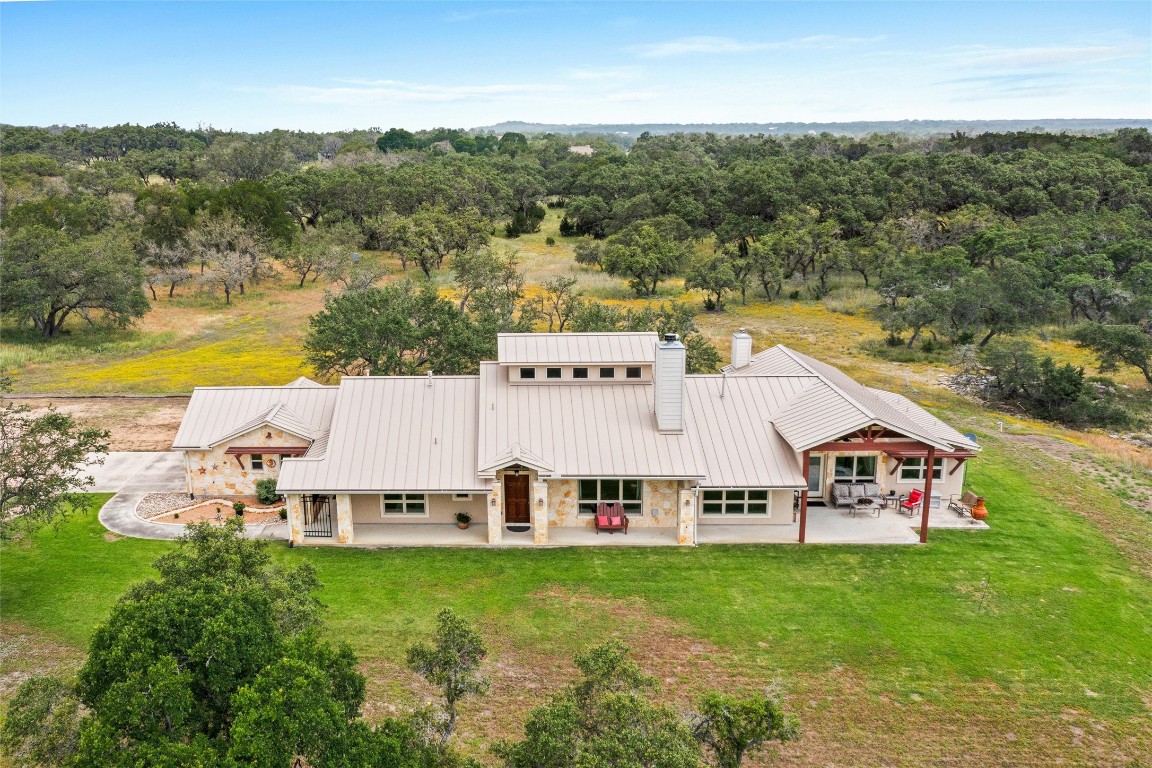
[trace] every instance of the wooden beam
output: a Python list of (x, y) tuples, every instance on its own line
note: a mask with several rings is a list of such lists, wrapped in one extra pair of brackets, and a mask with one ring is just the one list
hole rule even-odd
[(913, 451), (924, 451), (930, 447), (925, 443), (910, 441), (904, 441), (882, 442), (876, 439), (870, 439), (856, 442), (848, 442), (836, 441), (828, 442), (809, 448), (809, 452), (869, 452), (878, 451), (888, 453), (893, 451), (902, 453)]
[(810, 461), (810, 451), (804, 451), (802, 457), (802, 469), (805, 486), (801, 494), (800, 509), (799, 532), (799, 543), (805, 543), (806, 531), (806, 522), (809, 488)]
[(246, 447), (237, 446), (226, 449), (225, 453), (229, 455), (252, 455), (256, 454), (265, 455), (277, 455), (302, 456), (307, 452), (308, 448), (299, 446), (268, 446)]
[(895, 465), (889, 473), (890, 476), (895, 475), (905, 461), (904, 457), (897, 457)]
[(955, 465), (949, 472), (949, 476), (955, 474), (958, 469), (962, 466), (968, 457), (955, 457), (956, 459)]
[(928, 536), (928, 526), (933, 478), (933, 467), (935, 456), (935, 448), (929, 448), (927, 459), (927, 467), (924, 494), (921, 501), (922, 509), (922, 516), (920, 532), (920, 543), (926, 543)]

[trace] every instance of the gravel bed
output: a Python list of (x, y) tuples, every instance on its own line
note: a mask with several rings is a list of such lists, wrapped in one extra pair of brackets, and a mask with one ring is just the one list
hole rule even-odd
[(135, 510), (137, 516), (145, 519), (149, 519), (176, 509), (188, 506), (194, 502), (190, 500), (187, 493), (149, 493), (142, 498)]

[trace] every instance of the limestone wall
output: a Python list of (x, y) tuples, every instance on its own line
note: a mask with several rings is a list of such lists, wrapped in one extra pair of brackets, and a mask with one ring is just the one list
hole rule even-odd
[[(280, 469), (280, 456), (273, 451), (278, 447), (309, 447), (309, 441), (266, 425), (206, 451), (191, 450), (185, 452), (190, 492), (198, 497), (211, 496), (236, 496), (253, 494), (255, 481), (268, 477), (278, 477)], [(270, 450), (268, 455), (275, 463), (274, 467), (265, 466), (263, 470), (251, 470), (251, 456), (226, 455), (226, 450), (231, 446), (248, 447), (268, 446)]]
[[(628, 524), (632, 527), (675, 527), (678, 523), (678, 494), (681, 487), (681, 481), (653, 480), (644, 480), (642, 484), (642, 514), (630, 516)], [(573, 479), (547, 480), (549, 513), (548, 521), (549, 527), (594, 527), (594, 515), (579, 513), (579, 498), (578, 481)]]

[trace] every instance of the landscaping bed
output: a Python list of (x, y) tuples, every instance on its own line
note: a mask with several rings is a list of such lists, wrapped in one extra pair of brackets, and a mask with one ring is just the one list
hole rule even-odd
[[(283, 522), (279, 511), (285, 507), (283, 502), (272, 505), (262, 504), (253, 496), (236, 497), (229, 500), (219, 499), (207, 499), (189, 504), (186, 495), (180, 495), (184, 506), (173, 507), (154, 513), (149, 517), (153, 522), (183, 525), (187, 524), (205, 522), (221, 524), (227, 520), (237, 516), (233, 504), (238, 501), (243, 503), (245, 507), (242, 517), (245, 525), (256, 524), (264, 525)], [(141, 507), (153, 496), (172, 497), (178, 494), (150, 494), (141, 501)], [(171, 503), (171, 499), (164, 499), (153, 504)]]

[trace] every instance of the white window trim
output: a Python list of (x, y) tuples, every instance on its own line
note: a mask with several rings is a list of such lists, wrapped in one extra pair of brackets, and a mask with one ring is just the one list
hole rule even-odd
[[(380, 512), (381, 518), (394, 519), (414, 519), (429, 518), (430, 512), (427, 494), (418, 492), (389, 492), (388, 495), (418, 495), (423, 499), (424, 511), (422, 514), (410, 513), (406, 511), (399, 513), (390, 513), (385, 511), (385, 492), (379, 495)], [(415, 499), (406, 499), (402, 500), (406, 507), (409, 502), (415, 502)]]
[[(640, 509), (635, 511), (625, 510), (625, 514), (642, 517), (645, 512), (645, 480), (641, 478), (629, 477), (584, 477), (575, 479), (577, 483), (576, 501), (577, 505), (577, 514), (587, 517), (595, 516), (595, 512), (586, 512), (581, 509), (582, 504), (591, 502), (597, 504), (601, 502), (607, 503), (640, 504)], [(639, 483), (640, 498), (638, 500), (610, 499), (598, 498), (594, 500), (583, 499), (580, 492), (580, 481), (597, 481), (598, 496), (601, 491), (600, 482), (618, 480), (621, 484), (621, 493), (622, 495), (623, 482), (627, 480), (633, 480)]]
[[(755, 519), (771, 519), (773, 510), (773, 489), (765, 488), (709, 488), (701, 488), (700, 497), (700, 515), (711, 519), (735, 517), (749, 517)], [(705, 502), (704, 494), (711, 491), (718, 491), (726, 493), (730, 491), (741, 491), (745, 493), (744, 506), (744, 512), (737, 513), (724, 510), (720, 513), (704, 512), (704, 503), (720, 503), (725, 506), (730, 502), (726, 499), (719, 502), (711, 501)], [(767, 495), (765, 500), (766, 508), (766, 513), (751, 513), (747, 511), (747, 506), (750, 502), (747, 498), (747, 491), (765, 491)], [(758, 499), (750, 503), (759, 503)]]
[[(265, 454), (250, 454), (249, 457), (250, 461), (249, 470), (255, 472), (263, 472), (268, 470), (264, 462), (264, 458)], [(255, 467), (255, 461), (258, 456), (260, 460), (260, 467)]]
[(452, 493), (452, 501), (457, 502), (470, 502), (472, 499), (472, 493)]
[[(876, 454), (832, 454), (831, 468), (833, 484), (838, 483), (879, 483), (880, 456)], [(836, 461), (842, 458), (853, 458), (853, 474), (848, 477), (837, 475)], [(857, 474), (857, 463), (858, 458), (873, 458), (873, 472), (871, 476)]]
[[(903, 460), (900, 465), (897, 473), (899, 482), (912, 483), (924, 482), (926, 478), (927, 459), (922, 457), (916, 457)], [(934, 463), (939, 462), (941, 466), (933, 468), (933, 481), (943, 481), (944, 477), (944, 458), (934, 458)], [(904, 471), (914, 469), (918, 472), (916, 477), (904, 477)], [(909, 462), (917, 462), (918, 465), (909, 466)]]

